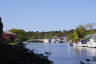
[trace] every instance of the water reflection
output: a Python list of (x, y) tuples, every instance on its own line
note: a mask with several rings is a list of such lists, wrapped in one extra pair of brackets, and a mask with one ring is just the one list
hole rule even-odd
[(67, 43), (30, 43), (25, 46), (31, 50), (34, 49), (36, 53), (43, 53), (44, 54), (46, 50), (46, 52), (50, 52), (52, 54), (49, 56), (49, 60), (50, 59), (54, 61), (54, 64), (80, 64), (80, 61), (83, 61), (87, 58), (91, 58), (92, 56), (96, 56), (96, 49), (94, 48), (80, 47), (76, 47), (68, 46)]
[(87, 54), (89, 56), (95, 56), (96, 54), (96, 48), (92, 48), (84, 47), (74, 47), (74, 49), (77, 55), (78, 54), (80, 56), (82, 56), (82, 54), (85, 55)]

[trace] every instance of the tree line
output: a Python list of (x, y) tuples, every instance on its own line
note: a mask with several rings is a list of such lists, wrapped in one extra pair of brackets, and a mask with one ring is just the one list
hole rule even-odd
[[(95, 23), (88, 23), (84, 25), (80, 25), (74, 29), (69, 30), (57, 31), (50, 31), (46, 32), (42, 31), (43, 32), (35, 31), (37, 32), (31, 31), (26, 32), (25, 30), (21, 29), (12, 29), (8, 31), (14, 33), (18, 36), (17, 37), (16, 42), (21, 42), (19, 43), (32, 39), (30, 40), (35, 39), (48, 39), (56, 37), (64, 37), (64, 36), (68, 37), (68, 40), (72, 42), (77, 41), (84, 39), (84, 35), (85, 36), (89, 34), (96, 34), (95, 24), (96, 25)], [(1, 17), (0, 20), (0, 38), (1, 40), (1, 35), (3, 32), (3, 25)]]
[(42, 31), (43, 32), (35, 31), (37, 32), (31, 31), (29, 31), (27, 32), (21, 29), (12, 29), (8, 31), (15, 33), (16, 33), (18, 37), (18, 41), (21, 42), (26, 41), (32, 39), (30, 40), (35, 39), (48, 39), (56, 37), (64, 37), (64, 36), (68, 37), (69, 41), (73, 41), (71, 42), (78, 41), (84, 39), (84, 35), (85, 36), (89, 34), (95, 34), (96, 33), (96, 29), (95, 28), (94, 29), (95, 25), (94, 23), (88, 23), (84, 25), (80, 25), (74, 29), (69, 30), (57, 31), (50, 31), (46, 32)]

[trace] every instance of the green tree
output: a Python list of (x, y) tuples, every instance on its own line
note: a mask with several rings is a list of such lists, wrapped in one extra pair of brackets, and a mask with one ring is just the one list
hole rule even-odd
[(16, 34), (17, 36), (17, 41), (21, 43), (22, 42), (26, 41), (27, 40), (26, 33), (24, 30), (20, 29), (13, 29), (9, 30), (9, 31)]
[(78, 39), (78, 35), (76, 31), (75, 31), (72, 36), (73, 36), (73, 41), (77, 41)]
[(74, 33), (69, 33), (67, 36), (69, 40), (69, 41), (73, 42), (78, 40), (79, 39), (78, 36), (77, 32), (75, 30)]
[(76, 29), (76, 33), (77, 33), (79, 38), (83, 38), (86, 34), (85, 27), (82, 25), (81, 25), (77, 28)]

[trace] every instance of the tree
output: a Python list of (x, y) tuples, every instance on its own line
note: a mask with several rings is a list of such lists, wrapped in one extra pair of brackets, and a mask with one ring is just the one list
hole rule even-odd
[(1, 17), (0, 18), (0, 36), (3, 32), (3, 25)]
[(2, 42), (2, 37), (1, 36), (3, 32), (3, 25), (1, 17), (0, 18), (0, 42)]
[(13, 29), (9, 30), (9, 31), (16, 34), (17, 36), (17, 41), (21, 43), (22, 42), (26, 41), (27, 37), (26, 36), (26, 32), (24, 30), (20, 29)]
[(86, 34), (85, 31), (85, 27), (82, 25), (80, 25), (80, 26), (76, 28), (76, 33), (77, 33), (79, 38), (83, 38)]
[(78, 35), (76, 31), (73, 33), (73, 38), (74, 40), (78, 40)]

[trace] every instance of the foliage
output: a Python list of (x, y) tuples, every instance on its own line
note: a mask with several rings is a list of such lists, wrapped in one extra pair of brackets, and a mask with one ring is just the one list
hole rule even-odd
[(1, 17), (0, 18), (0, 36), (3, 32), (3, 25)]
[(13, 29), (9, 30), (9, 31), (16, 34), (17, 36), (17, 42), (21, 42), (26, 41), (27, 37), (26, 36), (26, 32), (24, 30), (20, 29)]
[(77, 41), (78, 39), (78, 35), (76, 31), (72, 34), (73, 38), (73, 41)]
[(83, 38), (85, 35), (85, 28), (81, 25), (77, 28), (76, 29), (76, 33), (77, 33), (79, 38)]
[(2, 41), (2, 37), (1, 36), (3, 32), (3, 25), (1, 17), (0, 18), (0, 44)]
[(26, 33), (27, 35), (27, 37), (29, 40), (34, 39), (49, 39), (55, 37), (62, 37), (67, 35), (67, 31), (63, 32), (64, 31), (50, 31), (46, 32), (42, 31), (42, 32), (37, 31), (37, 32), (30, 31)]
[(95, 34), (96, 32), (95, 28), (94, 30), (93, 28), (95, 24), (93, 23), (88, 24), (90, 23), (88, 23), (84, 25), (78, 25), (80, 26), (76, 27), (76, 29), (67, 30), (59, 31), (53, 31), (43, 32), (45, 31), (39, 32), (40, 31), (32, 32), (34, 31), (25, 32), (24, 30), (20, 29), (13, 29), (9, 30), (9, 31), (17, 34), (18, 36), (18, 40), (22, 41), (21, 42), (26, 40), (39, 39), (49, 39), (55, 37), (61, 37), (65, 36), (68, 37), (69, 40), (73, 41), (77, 41), (85, 38), (83, 37), (89, 34)]
[[(47, 56), (45, 56), (42, 54), (37, 54), (32, 51), (29, 50), (24, 48), (24, 46), (22, 46), (22, 47), (18, 45), (17, 47), (15, 44), (11, 43), (9, 43), (9, 44), (5, 42), (4, 44), (2, 40), (1, 42), (2, 38), (1, 36), (3, 32), (3, 25), (1, 21), (1, 17), (0, 20), (0, 64), (7, 64), (5, 63), (10, 64), (52, 64), (52, 61), (49, 60)], [(23, 30), (17, 29), (13, 29), (9, 31), (12, 32), (16, 34), (17, 34), (18, 40), (18, 42), (22, 42), (26, 40), (26, 32)], [(11, 46), (14, 45), (15, 45), (16, 46)], [(8, 40), (10, 40), (9, 38)], [(12, 45), (9, 45), (10, 44)]]

